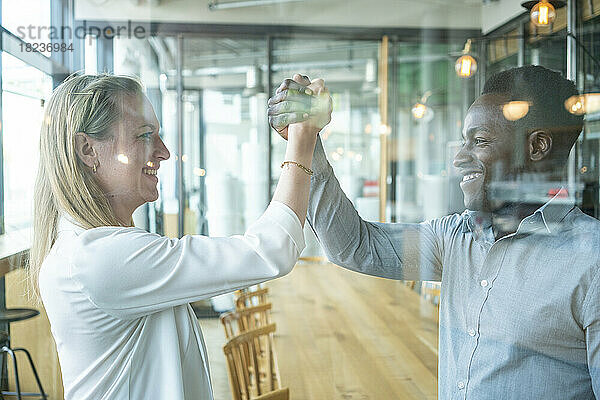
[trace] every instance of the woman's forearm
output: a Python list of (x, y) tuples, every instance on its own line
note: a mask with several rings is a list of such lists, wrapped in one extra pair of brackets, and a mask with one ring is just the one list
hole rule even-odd
[[(281, 174), (272, 200), (284, 203), (294, 211), (303, 226), (305, 220), (308, 204), (310, 181), (310, 175), (297, 165), (287, 164), (282, 169)], [(316, 140), (316, 135), (315, 128), (306, 123), (297, 123), (289, 126), (287, 147), (284, 161), (294, 161), (310, 169)]]

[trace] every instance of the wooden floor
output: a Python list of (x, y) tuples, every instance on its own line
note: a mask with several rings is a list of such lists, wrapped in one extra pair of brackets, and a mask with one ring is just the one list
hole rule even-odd
[[(269, 283), (273, 308), (273, 320), (277, 323), (276, 345), (283, 385), (290, 388), (290, 400), (325, 400), (332, 399), (355, 400), (437, 399), (437, 308), (400, 282), (371, 277), (348, 271), (330, 264), (299, 264), (290, 275)], [(231, 400), (222, 348), (225, 342), (223, 330), (217, 319), (200, 320), (208, 348), (214, 386), (215, 400)]]

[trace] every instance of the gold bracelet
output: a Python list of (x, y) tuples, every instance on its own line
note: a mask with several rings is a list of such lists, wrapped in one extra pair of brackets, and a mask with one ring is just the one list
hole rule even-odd
[(297, 166), (309, 175), (312, 176), (314, 172), (310, 169), (297, 162), (293, 161), (285, 161), (281, 164), (281, 168), (285, 167), (284, 166), (284, 165), (289, 164), (295, 165)]

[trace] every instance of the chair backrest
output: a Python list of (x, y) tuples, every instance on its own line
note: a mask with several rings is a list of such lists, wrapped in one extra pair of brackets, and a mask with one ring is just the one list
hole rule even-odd
[(274, 323), (269, 325), (248, 331), (230, 339), (223, 348), (227, 362), (230, 384), (234, 400), (251, 400), (279, 389), (282, 389), (274, 346), (273, 334), (276, 328)]
[(220, 320), (224, 328), (226, 338), (229, 339), (240, 334), (241, 332), (239, 327), (240, 325), (239, 320), (240, 316), (238, 312), (234, 311), (230, 311), (232, 312), (227, 312), (220, 315)]
[(279, 389), (259, 396), (254, 399), (255, 400), (289, 400), (289, 388), (282, 388), (284, 389)]
[(264, 288), (254, 291), (242, 292), (236, 300), (236, 309), (239, 310), (268, 303), (268, 288)]
[(272, 307), (271, 303), (267, 303), (260, 305), (242, 309), (238, 311), (228, 312), (221, 315), (220, 319), (225, 331), (226, 338), (229, 339), (242, 333), (250, 330), (265, 326), (271, 323), (271, 317), (270, 312)]

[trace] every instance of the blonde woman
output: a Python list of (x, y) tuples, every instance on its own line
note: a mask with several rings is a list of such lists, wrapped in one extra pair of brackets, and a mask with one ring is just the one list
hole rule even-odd
[[(50, 321), (60, 360), (66, 399), (212, 399), (207, 356), (199, 327), (188, 303), (285, 275), (291, 270), (304, 246), (302, 227), (306, 216), (312, 155), (319, 129), (312, 115), (307, 122), (290, 125), (284, 167), (271, 203), (263, 215), (241, 236), (218, 238), (190, 235), (175, 239), (153, 234), (132, 226), (132, 212), (141, 205), (158, 198), (156, 170), (171, 156), (159, 135), (159, 123), (139, 81), (128, 77), (105, 75), (82, 75), (71, 77), (55, 89), (47, 105), (40, 141), (40, 162), (35, 194), (34, 237), (29, 272), (34, 292), (40, 294)], [(316, 92), (325, 91), (320, 80), (310, 87)], [(295, 121), (309, 116), (291, 116)]]

